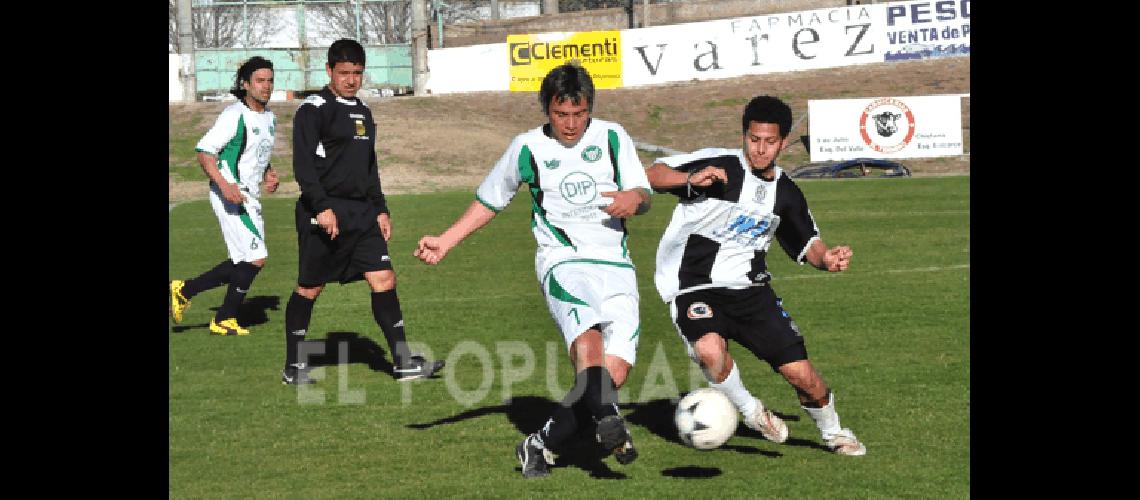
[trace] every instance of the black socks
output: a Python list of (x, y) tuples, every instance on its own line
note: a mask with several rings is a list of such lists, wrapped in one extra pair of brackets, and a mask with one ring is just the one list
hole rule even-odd
[(381, 292), (372, 292), (371, 301), (374, 318), (386, 337), (395, 367), (404, 366), (410, 356), (406, 343), (403, 320), (399, 301), (394, 287), (393, 289)]

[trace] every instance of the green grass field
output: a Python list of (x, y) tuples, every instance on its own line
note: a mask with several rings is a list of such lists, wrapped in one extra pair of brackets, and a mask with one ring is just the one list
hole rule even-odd
[[(811, 358), (835, 391), (840, 417), (869, 447), (865, 457), (842, 457), (823, 451), (816, 428), (784, 380), (737, 345), (730, 346), (750, 390), (789, 422), (791, 439), (777, 446), (744, 427), (722, 448), (703, 452), (680, 445), (672, 428), (672, 398), (704, 384), (681, 344), (652, 283), (656, 245), (676, 202), (668, 195), (654, 195), (651, 213), (630, 220), (631, 245), (640, 283), (642, 332), (637, 363), (622, 393), (622, 407), (641, 457), (626, 467), (583, 450), (563, 457), (549, 479), (523, 480), (513, 453), (517, 441), (540, 426), (572, 382), (572, 368), (538, 290), (533, 269), (534, 240), (529, 231), (529, 200), (525, 192), (489, 225), (452, 252), (440, 266), (427, 267), (410, 255), (421, 234), (441, 232), (473, 200), (471, 192), (389, 196), (395, 230), (391, 246), (409, 339), (449, 362), (440, 378), (399, 384), (380, 370), (391, 356), (371, 316), (367, 284), (329, 285), (316, 304), (308, 338), (326, 347), (322, 381), (304, 388), (281, 385), (284, 308), (296, 279), (296, 242), (291, 199), (264, 199), (270, 259), (246, 298), (239, 320), (254, 332), (249, 337), (215, 337), (205, 327), (222, 298), (222, 287), (196, 296), (183, 322), (169, 332), (169, 496), (174, 497), (493, 497), (536, 496), (574, 497), (957, 498), (970, 496), (970, 246), (970, 177), (801, 181), (826, 243), (851, 245), (855, 255), (849, 271), (835, 275), (796, 265), (774, 244), (768, 259), (777, 292), (804, 334)], [(189, 279), (225, 258), (224, 243), (206, 200), (180, 204), (169, 213), (170, 278)]]

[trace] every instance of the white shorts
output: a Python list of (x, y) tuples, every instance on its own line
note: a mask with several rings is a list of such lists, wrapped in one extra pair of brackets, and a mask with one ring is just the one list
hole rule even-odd
[(636, 360), (636, 348), (640, 337), (639, 298), (634, 268), (591, 262), (569, 262), (554, 266), (541, 285), (551, 315), (561, 331), (568, 349), (577, 337), (595, 325), (599, 326), (603, 338), (605, 354), (620, 357), (632, 366)]
[(218, 219), (228, 251), (230, 259), (236, 264), (240, 262), (251, 262), (268, 257), (267, 247), (264, 238), (264, 222), (262, 217), (260, 201), (256, 198), (246, 195), (245, 202), (241, 205), (235, 205), (225, 201), (221, 196), (216, 186), (211, 184), (210, 199), (211, 205)]

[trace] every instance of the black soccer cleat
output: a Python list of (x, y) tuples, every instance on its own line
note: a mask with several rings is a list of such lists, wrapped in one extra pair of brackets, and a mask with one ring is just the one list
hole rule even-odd
[(632, 462), (637, 458), (638, 454), (632, 442), (632, 438), (621, 417), (617, 415), (610, 415), (602, 418), (597, 424), (596, 437), (598, 443), (608, 452), (612, 452), (616, 460), (622, 465), (626, 465)]
[(516, 446), (516, 455), (520, 462), (523, 475), (526, 478), (535, 478), (549, 476), (550, 472), (544, 456), (543, 449), (538, 447), (535, 443), (537, 436), (536, 434), (530, 434), (521, 442)]
[(290, 385), (297, 385), (312, 384), (316, 382), (309, 376), (309, 368), (303, 363), (289, 364), (283, 369), (281, 379), (283, 384)]
[(426, 360), (422, 355), (412, 355), (402, 366), (393, 367), (394, 377), (399, 381), (403, 381), (424, 378), (429, 378), (443, 368), (445, 364), (444, 360), (430, 361)]

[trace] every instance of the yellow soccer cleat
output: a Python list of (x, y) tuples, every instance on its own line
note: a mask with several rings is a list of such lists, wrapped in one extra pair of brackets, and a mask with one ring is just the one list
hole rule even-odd
[(185, 282), (181, 280), (172, 280), (169, 285), (170, 291), (171, 308), (170, 310), (172, 318), (175, 324), (181, 323), (184, 312), (191, 306), (191, 301), (184, 296), (182, 292)]
[(241, 327), (237, 323), (236, 318), (229, 318), (217, 323), (212, 319), (209, 325), (209, 328), (212, 334), (219, 335), (229, 335), (246, 336), (250, 334), (249, 330)]

